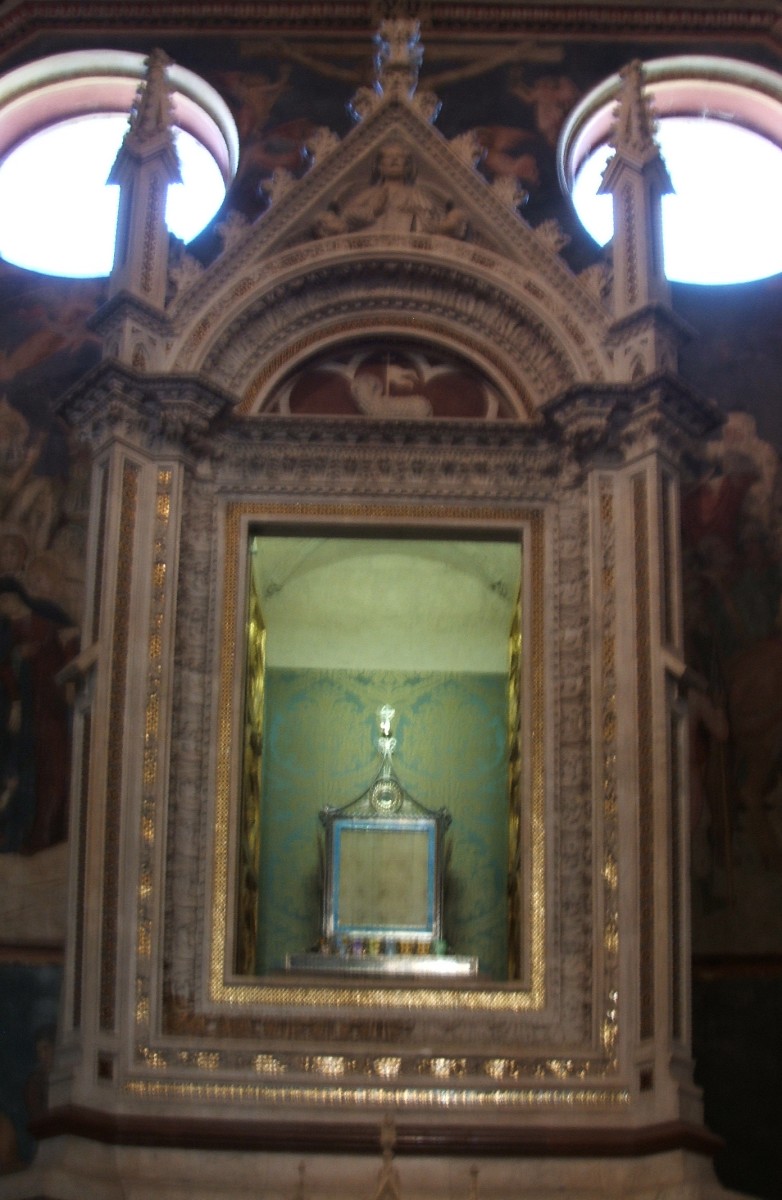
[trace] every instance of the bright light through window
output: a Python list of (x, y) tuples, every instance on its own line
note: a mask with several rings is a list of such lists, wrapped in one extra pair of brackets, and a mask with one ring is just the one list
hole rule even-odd
[[(664, 253), (666, 276), (674, 281), (708, 284), (738, 283), (782, 273), (782, 148), (741, 125), (710, 117), (665, 117), (660, 120), (657, 138), (676, 193), (663, 198)], [(612, 197), (596, 195), (605, 166), (613, 151), (605, 144), (596, 148), (586, 159), (577, 174), (572, 191), (573, 202), (583, 224), (600, 245), (609, 241), (613, 234)]]
[[(68, 120), (41, 130), (18, 145), (0, 166), (0, 254), (8, 262), (46, 274), (73, 277), (107, 276), (112, 268), (119, 188), (105, 184), (128, 125), (127, 114), (95, 114)], [(187, 243), (200, 232), (222, 203), (226, 188), (217, 162), (201, 142), (183, 130), (174, 131), (183, 182), (169, 187), (166, 217), (170, 231)]]

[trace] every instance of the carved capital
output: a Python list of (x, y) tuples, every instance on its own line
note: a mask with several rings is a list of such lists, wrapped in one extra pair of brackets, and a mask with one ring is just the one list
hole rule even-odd
[(622, 422), (625, 397), (620, 389), (586, 387), (571, 390), (545, 407), (545, 414), (559, 431), (560, 435), (572, 461), (582, 467), (597, 461), (617, 460), (619, 453), (619, 429)]
[(660, 451), (677, 462), (687, 450), (717, 428), (722, 420), (716, 404), (700, 397), (671, 375), (659, 374), (632, 386), (624, 385), (573, 388), (544, 407), (545, 414), (560, 431), (574, 462), (582, 466), (620, 462), (643, 453)]
[(142, 375), (111, 362), (104, 362), (65, 395), (59, 407), (63, 416), (94, 449), (119, 436), (148, 452), (212, 454), (209, 434), (216, 421), (233, 407), (233, 399), (198, 379), (167, 376)]
[(698, 396), (674, 377), (659, 375), (651, 379), (635, 393), (621, 436), (623, 452), (629, 457), (652, 451), (663, 453), (678, 464), (684, 457), (695, 454), (705, 439), (719, 428), (723, 420), (723, 414), (715, 403)]

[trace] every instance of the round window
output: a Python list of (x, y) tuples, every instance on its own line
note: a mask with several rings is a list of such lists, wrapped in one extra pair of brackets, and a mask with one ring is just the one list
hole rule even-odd
[[(745, 282), (782, 272), (782, 228), (777, 217), (782, 203), (782, 76), (734, 61), (702, 57), (677, 57), (645, 63), (646, 84), (658, 119), (657, 139), (675, 191), (662, 199), (665, 266), (668, 279), (703, 284)], [(601, 246), (611, 239), (613, 232), (612, 196), (598, 194), (602, 174), (613, 151), (609, 141), (620, 80), (618, 74), (585, 97), (568, 119), (560, 141), (560, 175), (583, 225)]]
[[(119, 188), (105, 184), (128, 125), (128, 115), (144, 70), (144, 56), (114, 51), (93, 51), (53, 56), (18, 69), (0, 79), (0, 254), (8, 262), (46, 274), (73, 277), (94, 277), (108, 274), (112, 267)], [(221, 204), (237, 164), (238, 138), (229, 110), (215, 90), (191, 72), (172, 66), (169, 70), (176, 147), (183, 181), (168, 188), (167, 222), (173, 234), (189, 242), (206, 225)]]

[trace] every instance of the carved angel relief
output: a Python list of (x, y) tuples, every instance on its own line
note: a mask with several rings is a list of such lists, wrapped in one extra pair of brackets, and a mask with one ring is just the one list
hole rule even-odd
[(367, 230), (398, 235), (413, 232), (445, 235), (461, 239), (468, 235), (468, 223), (466, 215), (452, 203), (432, 190), (417, 183), (417, 170), (413, 156), (401, 143), (393, 142), (384, 146), (377, 155), (369, 185), (339, 206), (320, 213), (314, 224), (313, 232), (316, 237), (325, 237), (358, 230)]

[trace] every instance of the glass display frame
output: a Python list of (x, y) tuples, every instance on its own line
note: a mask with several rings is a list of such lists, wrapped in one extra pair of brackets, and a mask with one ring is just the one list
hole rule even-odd
[(432, 818), (361, 818), (339, 817), (330, 822), (329, 857), (330, 863), (324, 933), (336, 939), (364, 937), (401, 940), (430, 941), (441, 935), (440, 866), (436, 820)]

